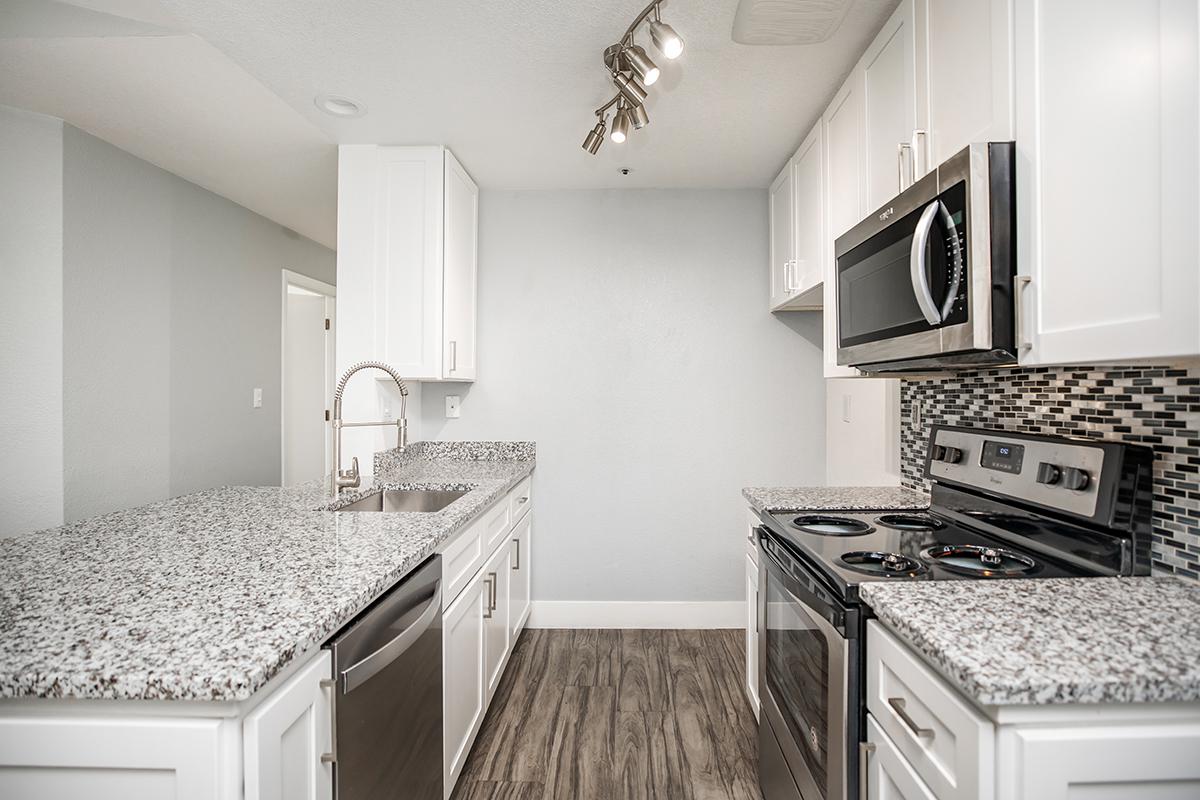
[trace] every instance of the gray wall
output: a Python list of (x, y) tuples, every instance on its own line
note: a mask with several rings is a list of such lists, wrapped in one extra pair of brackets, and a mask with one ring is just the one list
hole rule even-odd
[(61, 524), (63, 511), (62, 246), (62, 156), (63, 125), (61, 121), (0, 106), (0, 279), (3, 283), (4, 309), (0, 316), (0, 430), (0, 536), (8, 536)]
[[(68, 521), (222, 484), (273, 484), (280, 480), (280, 405), (282, 269), (286, 268), (332, 283), (335, 276), (334, 253), (264, 218), (67, 125), (63, 142), (64, 239), (63, 344), (65, 463), (65, 516)], [(263, 408), (251, 407), (252, 389), (263, 388)]]
[[(540, 600), (737, 600), (742, 598), (745, 509), (740, 487), (759, 484), (820, 484), (824, 482), (824, 404), (820, 314), (768, 314), (766, 193), (757, 190), (484, 191), (480, 205), (479, 370), (474, 386), (425, 384), (421, 413), (422, 434), (429, 439), (531, 439), (537, 441), (534, 596)], [(445, 395), (462, 395), (462, 418), (444, 420)]]

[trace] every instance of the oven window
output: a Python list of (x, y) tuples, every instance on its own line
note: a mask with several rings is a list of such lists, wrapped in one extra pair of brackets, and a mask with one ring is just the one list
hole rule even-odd
[(765, 631), (766, 641), (765, 676), (771, 695), (775, 700), (817, 786), (827, 786), (829, 734), (829, 673), (830, 655), (827, 639), (804, 611), (798, 600), (785, 590), (768, 570), (766, 574)]

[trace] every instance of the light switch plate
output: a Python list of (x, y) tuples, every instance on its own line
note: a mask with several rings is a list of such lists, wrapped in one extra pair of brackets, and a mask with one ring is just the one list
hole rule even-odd
[(447, 419), (459, 418), (461, 410), (460, 406), (461, 400), (460, 396), (456, 395), (448, 395), (445, 398), (446, 409), (445, 407), (445, 415)]
[(263, 390), (260, 388), (253, 388), (252, 404), (253, 408), (261, 408), (263, 404)]
[(851, 395), (845, 393), (842, 397), (842, 421), (846, 423), (851, 422)]

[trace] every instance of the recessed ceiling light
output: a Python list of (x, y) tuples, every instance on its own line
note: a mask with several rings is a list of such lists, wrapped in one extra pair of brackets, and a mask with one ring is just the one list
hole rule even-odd
[(317, 108), (324, 112), (333, 116), (347, 118), (360, 117), (366, 113), (366, 107), (363, 105), (343, 96), (331, 94), (324, 94), (316, 97), (314, 101)]

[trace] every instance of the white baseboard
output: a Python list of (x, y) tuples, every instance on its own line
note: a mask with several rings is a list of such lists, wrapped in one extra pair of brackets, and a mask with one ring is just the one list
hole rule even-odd
[(613, 628), (636, 629), (712, 629), (745, 627), (745, 601), (648, 602), (624, 601), (538, 601), (534, 600), (527, 626), (533, 628)]

